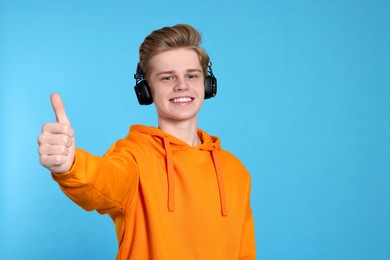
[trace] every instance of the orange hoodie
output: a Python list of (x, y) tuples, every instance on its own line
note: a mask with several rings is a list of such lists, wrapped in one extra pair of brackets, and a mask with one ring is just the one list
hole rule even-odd
[(103, 157), (94, 156), (83, 150), (77, 148), (74, 165), (69, 172), (62, 174), (53, 174), (53, 178), (60, 184), (62, 190), (76, 203), (86, 210), (96, 210), (101, 214), (109, 214), (115, 223), (119, 247), (117, 259), (167, 259), (200, 259), (204, 260), (255, 259), (254, 223), (250, 203), (250, 177), (244, 166), (230, 153), (221, 149), (219, 139), (208, 135), (202, 129), (197, 132), (203, 144), (193, 147), (155, 127), (134, 125), (126, 138), (116, 142)]

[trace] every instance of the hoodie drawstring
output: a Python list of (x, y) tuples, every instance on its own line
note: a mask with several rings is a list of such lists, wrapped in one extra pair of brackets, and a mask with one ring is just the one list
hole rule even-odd
[(222, 172), (222, 168), (220, 163), (219, 158), (216, 147), (214, 146), (212, 150), (212, 155), (216, 172), (218, 185), (219, 189), (220, 200), (221, 206), (221, 210), (222, 216), (227, 216), (227, 212), (226, 199), (224, 185)]
[(171, 147), (167, 136), (164, 136), (163, 138), (166, 155), (167, 174), (168, 184), (168, 211), (173, 212), (174, 210), (174, 172), (173, 157)]
[[(168, 182), (168, 212), (174, 212), (174, 166), (172, 150), (168, 139), (168, 135), (163, 137), (164, 146), (166, 153), (167, 176)], [(227, 216), (227, 209), (225, 192), (223, 179), (222, 168), (219, 158), (217, 149), (213, 144), (212, 149), (201, 149), (204, 150), (211, 151), (212, 156), (216, 174), (218, 184), (220, 201), (221, 205), (221, 212), (222, 216)]]

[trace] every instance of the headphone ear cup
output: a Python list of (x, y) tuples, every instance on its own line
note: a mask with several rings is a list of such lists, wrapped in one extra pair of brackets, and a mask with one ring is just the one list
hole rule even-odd
[(217, 80), (214, 76), (210, 75), (208, 75), (205, 80), (205, 99), (208, 99), (213, 97), (216, 96), (217, 92)]
[(145, 80), (142, 80), (138, 82), (134, 88), (138, 101), (140, 105), (149, 105), (153, 103), (153, 99), (151, 93), (150, 88)]

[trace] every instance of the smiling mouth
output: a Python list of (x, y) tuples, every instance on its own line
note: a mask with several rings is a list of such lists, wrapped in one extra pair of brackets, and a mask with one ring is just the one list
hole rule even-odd
[(175, 103), (186, 103), (190, 102), (194, 100), (194, 98), (188, 97), (178, 97), (180, 98), (176, 98), (170, 99), (170, 102)]

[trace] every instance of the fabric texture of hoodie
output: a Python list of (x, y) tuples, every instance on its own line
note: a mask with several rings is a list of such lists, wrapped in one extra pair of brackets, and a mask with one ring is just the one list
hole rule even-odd
[(68, 173), (52, 175), (66, 195), (87, 211), (96, 210), (101, 214), (109, 214), (115, 224), (119, 247), (117, 258), (121, 260), (130, 259), (199, 259), (203, 260), (256, 259), (253, 216), (250, 205), (250, 175), (240, 161), (230, 153), (221, 149), (220, 142), (217, 137), (210, 136), (202, 130), (198, 130), (198, 135), (203, 144), (194, 147), (154, 127), (133, 125), (127, 137), (113, 144), (103, 157), (95, 156), (77, 147), (74, 165)]

